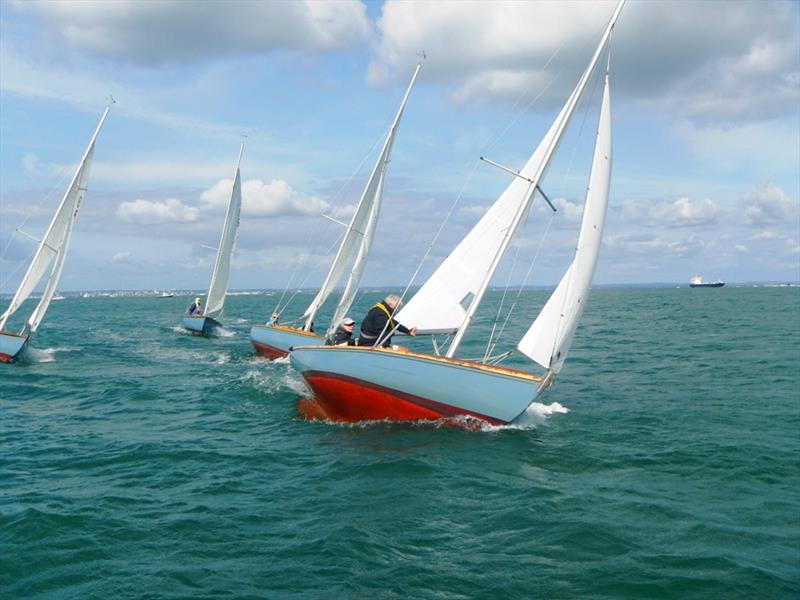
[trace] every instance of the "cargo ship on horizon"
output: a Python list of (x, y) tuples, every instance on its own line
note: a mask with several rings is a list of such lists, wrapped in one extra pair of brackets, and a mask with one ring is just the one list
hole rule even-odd
[(696, 275), (690, 279), (690, 287), (693, 288), (699, 287), (706, 288), (718, 288), (722, 287), (726, 284), (722, 281), (710, 282), (704, 282), (700, 276)]

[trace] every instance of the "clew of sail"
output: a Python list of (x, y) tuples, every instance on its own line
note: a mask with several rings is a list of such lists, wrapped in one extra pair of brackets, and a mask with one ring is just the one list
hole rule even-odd
[(555, 373), (559, 372), (565, 360), (588, 296), (600, 249), (608, 201), (612, 156), (609, 76), (606, 72), (601, 109), (583, 216), (573, 261), (553, 293), (530, 328), (520, 341), (517, 347), (520, 351), (545, 368)]
[(207, 297), (205, 314), (212, 317), (217, 317), (222, 313), (229, 280), (231, 257), (236, 241), (240, 219), (241, 205), (241, 190), (240, 167), (244, 144), (241, 145), (231, 195), (227, 209), (225, 219), (216, 257), (215, 264)]
[(352, 303), (365, 267), (369, 248), (373, 239), (379, 213), (386, 171), (397, 130), (407, 101), (421, 67), (418, 63), (394, 120), (390, 128), (381, 152), (366, 186), (331, 267), (322, 286), (302, 317), (306, 322), (305, 329), (309, 330), (318, 310), (329, 296), (345, 272), (349, 263), (353, 260), (353, 266), (344, 292), (335, 312), (335, 316), (331, 324), (331, 332), (337, 326), (339, 321), (348, 311)]
[(600, 56), (606, 45), (624, 4), (623, 0), (617, 6), (588, 66), (540, 144), (516, 177), (470, 232), (444, 261), (398, 314), (398, 320), (406, 326), (416, 326), (418, 334), (457, 333), (446, 354), (450, 357), (454, 355), (470, 321), (516, 230), (530, 207), (534, 194), (554, 155)]
[(26, 326), (32, 333), (38, 328), (55, 294), (67, 251), (74, 222), (87, 189), (96, 140), (111, 107), (107, 106), (66, 192), (35, 254), (33, 259), (8, 308), (0, 318), (0, 330), (4, 328), (7, 321), (31, 295), (50, 267), (51, 271), (40, 301), (26, 322)]

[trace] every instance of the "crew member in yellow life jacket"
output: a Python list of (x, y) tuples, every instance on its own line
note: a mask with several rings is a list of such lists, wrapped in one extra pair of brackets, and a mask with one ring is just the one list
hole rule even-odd
[(399, 307), (400, 301), (399, 296), (393, 294), (386, 297), (383, 301), (378, 303), (371, 308), (361, 324), (358, 346), (374, 346), (379, 337), (383, 336), (380, 346), (388, 348), (391, 344), (392, 334), (395, 330), (412, 336), (416, 336), (416, 327), (408, 328), (393, 319), (394, 312)]

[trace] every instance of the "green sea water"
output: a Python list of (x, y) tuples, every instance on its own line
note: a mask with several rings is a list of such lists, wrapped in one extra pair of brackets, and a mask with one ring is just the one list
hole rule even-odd
[[(533, 405), (518, 426), (462, 430), (435, 423), (342, 425), (303, 420), (296, 406), (308, 393), (289, 365), (255, 359), (248, 337), (249, 327), (270, 315), (276, 298), (237, 296), (228, 298), (225, 336), (207, 340), (181, 333), (180, 318), (191, 298), (70, 298), (53, 303), (26, 363), (0, 366), (0, 596), (4, 598), (113, 599), (242, 598), (404, 599), (531, 598), (800, 598), (800, 288), (734, 288), (717, 289), (595, 289), (564, 371), (539, 405)], [(545, 299), (544, 291), (525, 291), (503, 338), (506, 350), (519, 338)], [(480, 356), (502, 294), (493, 291), (463, 348), (463, 357)], [(361, 296), (352, 315), (359, 318), (381, 293)], [(513, 356), (504, 365), (529, 367), (521, 356)]]

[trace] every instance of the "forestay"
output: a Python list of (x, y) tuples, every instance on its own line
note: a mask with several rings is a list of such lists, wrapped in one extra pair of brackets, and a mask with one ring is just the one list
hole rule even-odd
[(599, 253), (603, 232), (608, 201), (612, 156), (609, 77), (606, 73), (600, 117), (582, 222), (573, 261), (555, 290), (528, 331), (516, 347), (537, 363), (555, 373), (559, 372), (565, 360), (588, 296)]
[(242, 144), (237, 162), (232, 191), (228, 205), (211, 281), (206, 302), (206, 315), (214, 317), (222, 313), (229, 280), (231, 257), (236, 241), (240, 219), (241, 205), (241, 193), (240, 166), (244, 145)]
[(320, 290), (301, 318), (305, 319), (305, 330), (309, 330), (317, 312), (340, 280), (352, 260), (353, 264), (349, 278), (329, 328), (329, 333), (333, 332), (340, 321), (350, 309), (363, 274), (379, 215), (386, 171), (397, 130), (407, 101), (421, 66), (418, 63), (397, 113), (387, 135), (384, 145), (342, 241), (332, 265)]
[(105, 110), (66, 192), (51, 222), (19, 287), (8, 308), (0, 319), (0, 330), (4, 329), (7, 321), (31, 295), (52, 264), (49, 277), (39, 302), (27, 321), (25, 327), (29, 328), (30, 332), (35, 332), (42, 320), (56, 291), (68, 248), (74, 222), (87, 188), (96, 140), (110, 110), (110, 104)]

